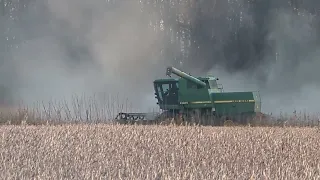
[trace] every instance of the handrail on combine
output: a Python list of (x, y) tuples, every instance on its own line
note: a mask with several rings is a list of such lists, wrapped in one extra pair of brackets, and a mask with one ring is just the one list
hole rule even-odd
[(199, 79), (188, 74), (173, 67), (168, 67), (167, 70), (166, 75), (170, 77), (172, 73), (180, 77), (190, 81), (202, 87), (206, 87), (206, 83), (200, 80)]

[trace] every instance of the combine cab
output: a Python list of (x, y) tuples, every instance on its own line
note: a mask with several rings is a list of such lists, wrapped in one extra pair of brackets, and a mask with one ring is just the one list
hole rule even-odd
[[(258, 92), (224, 92), (223, 87), (216, 82), (220, 79), (213, 77), (194, 77), (173, 67), (168, 67), (167, 70), (166, 75), (171, 77), (166, 79), (158, 79), (153, 82), (154, 85), (155, 97), (159, 106), (163, 113), (156, 116), (151, 121), (156, 122), (160, 122), (166, 119), (173, 119), (176, 121), (192, 123), (203, 125), (211, 125), (218, 126), (227, 123), (247, 124), (249, 120), (261, 111), (261, 104), (260, 97)], [(119, 113), (118, 118), (116, 119), (129, 120), (147, 120), (146, 115), (145, 113)], [(172, 74), (178, 75), (179, 79), (171, 78)]]

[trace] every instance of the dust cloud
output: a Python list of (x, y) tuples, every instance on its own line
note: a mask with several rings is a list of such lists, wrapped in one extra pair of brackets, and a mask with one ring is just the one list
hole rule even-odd
[[(157, 78), (164, 78), (166, 66), (175, 65), (177, 49), (171, 49), (173, 55), (161, 55), (162, 49), (168, 49), (166, 39), (169, 35), (150, 28), (151, 19), (160, 19), (161, 13), (152, 9), (145, 9), (142, 13), (139, 1), (120, 1), (116, 3), (106, 5), (105, 1), (93, 0), (89, 1), (81, 0), (50, 0), (46, 1), (36, 0), (24, 13), (18, 24), (12, 25), (4, 19), (0, 19), (11, 30), (5, 36), (11, 33), (15, 34), (14, 38), (20, 39), (21, 43), (15, 44), (9, 55), (4, 53), (0, 58), (9, 60), (2, 61), (0, 78), (3, 85), (9, 89), (11, 97), (16, 101), (22, 100), (27, 104), (31, 104), (36, 101), (46, 101), (69, 98), (75, 94), (98, 95), (98, 99), (103, 99), (104, 95), (122, 98), (138, 111), (148, 111), (157, 107), (154, 99), (152, 81)], [(312, 112), (318, 112), (319, 92), (318, 70), (319, 64), (319, 36), (317, 32), (320, 27), (315, 15), (303, 10), (296, 12), (277, 1), (270, 1), (255, 7), (251, 7), (243, 1), (218, 1), (201, 1), (195, 6), (196, 1), (186, 6), (179, 7), (182, 13), (187, 14), (191, 21), (183, 21), (193, 24), (191, 40), (199, 44), (190, 48), (189, 56), (179, 68), (188, 72), (200, 75), (204, 75), (208, 72), (219, 77), (226, 91), (260, 91), (263, 104), (263, 111), (276, 113), (282, 111), (291, 113), (295, 110), (305, 110)], [(237, 23), (230, 20), (240, 14), (242, 23)], [(200, 8), (203, 16), (196, 16)], [(238, 36), (233, 35), (238, 27)], [(4, 25), (0, 30), (6, 32)], [(177, 25), (184, 25), (180, 21)]]
[(16, 29), (25, 39), (18, 47), (12, 51), (12, 60), (7, 62), (6, 68), (11, 68), (14, 72), (11, 77), (15, 84), (10, 86), (15, 101), (21, 101), (25, 104), (31, 104), (38, 101), (46, 103), (50, 101), (68, 100), (73, 96), (95, 96), (99, 99), (118, 101), (108, 103), (127, 103), (128, 108), (135, 108), (142, 111), (150, 110), (156, 103), (154, 97), (152, 83), (156, 75), (165, 75), (165, 63), (161, 64), (158, 59), (150, 59), (150, 54), (157, 50), (161, 47), (161, 37), (148, 27), (148, 18), (140, 10), (139, 1), (125, 1), (125, 3), (116, 3), (113, 7), (107, 8), (105, 2), (96, 0), (95, 1), (73, 0), (64, 1), (60, 0), (49, 0), (47, 4), (39, 0), (28, 9), (23, 18), (24, 24), (20, 23)]
[(271, 20), (269, 27), (269, 33), (267, 42), (271, 44), (274, 53), (276, 51), (276, 56), (273, 61), (266, 57), (266, 59), (269, 63), (262, 68), (268, 69), (267, 81), (263, 84), (261, 92), (265, 94), (264, 102), (269, 110), (281, 110), (289, 113), (295, 110), (300, 111), (305, 111), (311, 113), (319, 112), (317, 105), (320, 99), (319, 96), (319, 86), (320, 84), (318, 80), (320, 63), (319, 59), (320, 55), (320, 41), (318, 32), (319, 28), (315, 26), (319, 25), (317, 17), (307, 12), (294, 13), (293, 11), (283, 10), (274, 15)]

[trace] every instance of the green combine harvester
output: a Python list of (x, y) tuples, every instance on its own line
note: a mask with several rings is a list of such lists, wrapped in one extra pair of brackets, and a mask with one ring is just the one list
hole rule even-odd
[[(164, 79), (158, 79), (153, 82), (157, 103), (163, 112), (152, 119), (148, 117), (148, 113), (119, 113), (116, 119), (125, 122), (130, 122), (141, 121), (154, 123), (158, 123), (164, 121), (164, 119), (173, 119), (177, 122), (181, 123), (186, 122), (202, 125), (217, 126), (226, 125), (226, 123), (246, 125), (255, 117), (261, 113), (261, 102), (259, 92), (224, 92), (222, 85), (217, 83), (219, 79), (216, 77), (211, 76), (205, 77), (194, 77), (173, 67), (168, 67), (165, 74), (171, 78)], [(176, 75), (180, 78), (176, 79), (171, 77), (172, 73)]]

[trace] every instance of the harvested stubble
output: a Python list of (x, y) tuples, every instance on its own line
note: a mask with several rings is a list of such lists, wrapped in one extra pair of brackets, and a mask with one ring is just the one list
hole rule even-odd
[(105, 125), (66, 125), (62, 126), (1, 126), (1, 159), (0, 163), (1, 179), (251, 179), (320, 179), (320, 150), (320, 135), (317, 128), (275, 128), (223, 127), (218, 128), (208, 127), (143, 126)]

